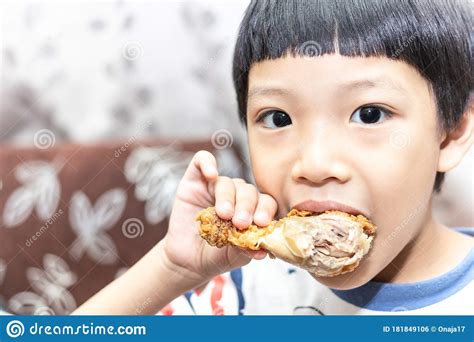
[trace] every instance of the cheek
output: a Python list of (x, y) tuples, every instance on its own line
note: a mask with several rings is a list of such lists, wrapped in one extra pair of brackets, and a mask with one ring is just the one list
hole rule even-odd
[(366, 162), (363, 173), (371, 177), (366, 179), (374, 207), (372, 212), (374, 213), (373, 218), (378, 227), (377, 235), (372, 253), (374, 259), (389, 261), (409, 242), (423, 225), (429, 209), (436, 169), (438, 154), (435, 141), (430, 138), (430, 132), (408, 128), (403, 130), (399, 129), (391, 131), (387, 136), (388, 141), (383, 144), (379, 144), (380, 148), (372, 150), (373, 163), (368, 166)]
[[(271, 195), (277, 202), (279, 208), (284, 208), (284, 188), (285, 180), (289, 173), (290, 164), (288, 157), (283, 153), (276, 152), (276, 148), (272, 147), (267, 149), (265, 144), (257, 144), (249, 137), (249, 146), (251, 166), (256, 185), (259, 191)], [(279, 215), (286, 215), (286, 213), (279, 213)]]
[(405, 201), (410, 202), (410, 198), (420, 196), (424, 198), (429, 198), (432, 192), (433, 184), (436, 172), (439, 152), (435, 141), (428, 132), (407, 129), (397, 129), (390, 131), (383, 146), (375, 152), (379, 155), (374, 158), (370, 168), (365, 171), (371, 175), (372, 183), (372, 189), (377, 197), (383, 196), (384, 200), (389, 202), (394, 201)]
[(253, 154), (251, 157), (251, 166), (255, 181), (259, 191), (272, 195), (279, 195), (278, 191), (281, 187), (284, 181), (284, 177), (286, 173), (284, 168), (280, 167), (278, 162), (278, 158), (262, 154), (261, 157), (257, 154)]
[(418, 119), (414, 120), (398, 120), (384, 128), (366, 132), (359, 132), (353, 135), (352, 147), (357, 149), (360, 153), (355, 153), (352, 162), (358, 170), (369, 190), (374, 206), (382, 206), (390, 208), (396, 208), (403, 202), (410, 204), (410, 198), (418, 194), (422, 197), (430, 196), (436, 172), (439, 153), (437, 142), (436, 127), (429, 127)]

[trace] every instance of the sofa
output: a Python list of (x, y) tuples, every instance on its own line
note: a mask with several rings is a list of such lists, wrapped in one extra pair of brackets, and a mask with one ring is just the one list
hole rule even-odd
[(162, 141), (153, 139), (145, 141), (108, 142), (85, 145), (79, 144), (58, 144), (48, 148), (9, 146), (1, 146), (0, 155), (0, 308), (17, 315), (37, 315), (68, 314), (134, 264), (165, 235), (176, 188), (194, 152), (203, 149), (208, 150), (216, 156), (220, 173), (236, 177), (243, 177), (246, 165), (237, 146), (220, 146), (207, 141)]

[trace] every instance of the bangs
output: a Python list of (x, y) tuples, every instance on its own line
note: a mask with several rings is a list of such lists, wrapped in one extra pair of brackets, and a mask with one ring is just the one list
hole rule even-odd
[(252, 64), (268, 59), (276, 59), (287, 55), (316, 57), (321, 55), (338, 53), (344, 56), (357, 56), (361, 57), (382, 56), (396, 60), (401, 60), (415, 67), (422, 76), (428, 80), (436, 96), (438, 112), (443, 113), (442, 127), (446, 129), (452, 128), (462, 113), (472, 88), (472, 67), (471, 44), (468, 38), (472, 21), (472, 13), (468, 3), (463, 1), (393, 0), (370, 1), (366, 0), (345, 1), (329, 0), (299, 0), (295, 1), (275, 0), (259, 0), (251, 2), (242, 22), (234, 54), (233, 75), (242, 122), (246, 125), (246, 117), (248, 74)]

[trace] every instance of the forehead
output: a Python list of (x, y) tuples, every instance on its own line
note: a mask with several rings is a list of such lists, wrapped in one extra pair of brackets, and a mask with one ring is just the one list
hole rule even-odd
[(391, 60), (385, 57), (347, 57), (336, 54), (314, 57), (297, 57), (287, 56), (272, 60), (266, 60), (252, 65), (249, 74), (249, 80), (248, 97), (250, 101), (261, 96), (285, 95), (295, 89), (313, 89), (320, 91), (336, 91), (346, 93), (353, 91), (376, 89), (394, 93), (402, 97), (410, 97), (421, 91), (429, 92), (429, 84), (415, 68), (404, 62)]

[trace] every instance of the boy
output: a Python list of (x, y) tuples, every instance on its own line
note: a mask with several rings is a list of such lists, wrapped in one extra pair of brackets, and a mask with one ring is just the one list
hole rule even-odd
[(198, 236), (195, 215), (200, 209), (215, 205), (218, 215), (244, 230), (252, 221), (261, 227), (284, 215), (293, 208), (318, 212), (331, 209), (362, 213), (377, 225), (377, 234), (368, 256), (354, 272), (330, 278), (315, 277), (275, 260), (255, 261), (231, 275), (237, 292), (227, 295), (230, 299), (239, 296), (238, 309), (229, 313), (270, 314), (278, 313), (369, 314), (405, 311), (412, 314), (474, 314), (473, 289), (473, 238), (435, 222), (431, 210), (433, 192), (440, 190), (444, 174), (456, 166), (473, 143), (474, 112), (469, 98), (473, 83), (470, 31), (473, 21), (468, 3), (459, 1), (314, 1), (251, 1), (242, 22), (235, 50), (233, 71), (240, 116), (247, 130), (251, 162), (256, 185), (218, 175), (215, 158), (208, 152), (200, 151), (195, 155), (179, 185), (166, 237), (125, 274), (78, 309), (77, 313), (128, 314), (145, 302), (142, 313), (154, 313), (174, 298), (224, 272), (244, 266), (253, 258), (262, 260), (266, 253), (243, 251), (230, 247), (219, 249), (209, 246)]

